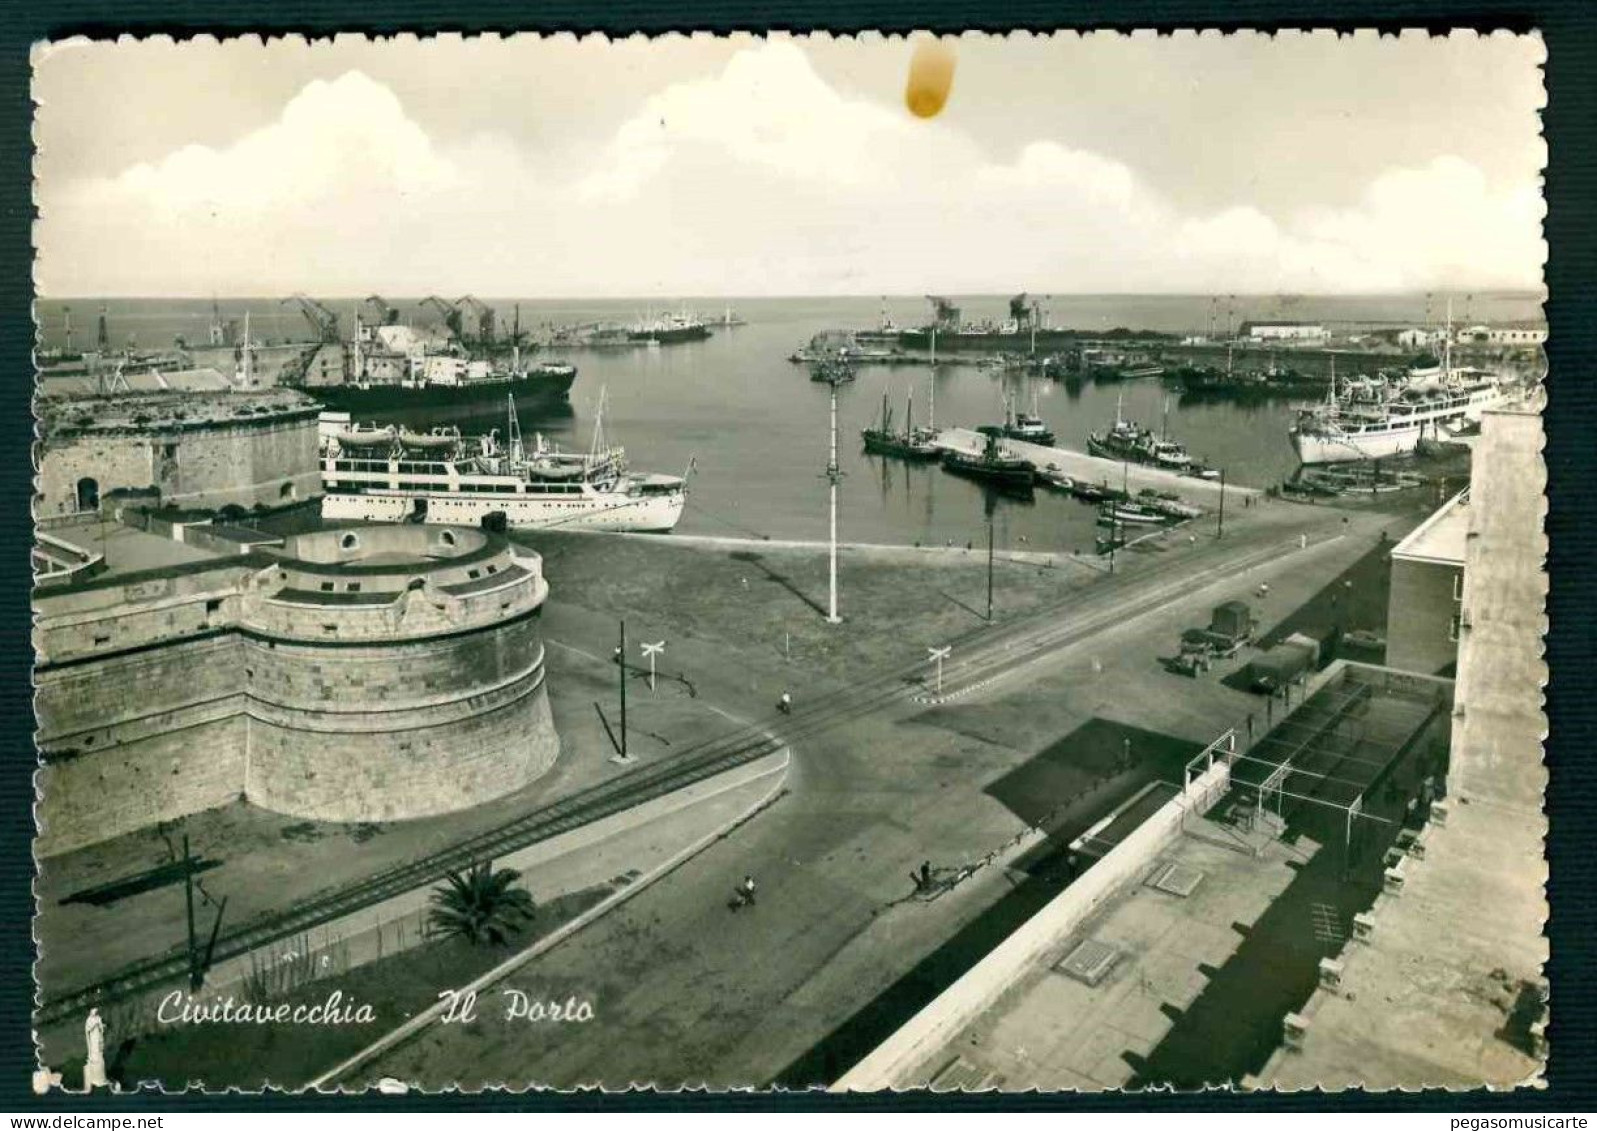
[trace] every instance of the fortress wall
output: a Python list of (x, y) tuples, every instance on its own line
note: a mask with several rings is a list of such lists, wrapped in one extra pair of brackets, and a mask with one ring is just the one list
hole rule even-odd
[(41, 446), (37, 467), (36, 517), (44, 518), (78, 512), (77, 489), (80, 478), (96, 480), (101, 497), (116, 488), (148, 488), (156, 483), (153, 438), (146, 436), (90, 434), (65, 440), (54, 440)]
[(236, 635), (228, 633), (140, 652), (38, 671), (35, 677), (35, 709), (38, 722), (38, 744), (46, 760), (94, 753), (121, 742), (146, 736), (150, 731), (185, 726), (185, 713), (220, 703), (232, 714), (242, 709), (235, 700), (242, 690), (241, 643)]
[[(333, 821), (380, 821), (418, 817), (468, 808), (530, 784), (552, 766), (559, 749), (540, 666), (509, 687), (479, 700), (465, 717), (444, 715), (440, 721), (426, 709), (409, 713), (410, 729), (329, 734), (310, 729), (301, 730), (251, 717), (247, 796), (251, 803), (290, 815)], [(320, 721), (309, 715), (301, 723)]]
[[(448, 593), (431, 585), (394, 594), (392, 599), (369, 605), (338, 603), (341, 597), (348, 599), (350, 579), (328, 581), (334, 587), (320, 604), (277, 599), (271, 594), (248, 597), (241, 613), (242, 623), (252, 630), (283, 640), (324, 644), (330, 641), (382, 643), (391, 640), (456, 634), (465, 630), (487, 628), (538, 612), (547, 594), (547, 585), (539, 578), (521, 577), (495, 589), (463, 596)], [(381, 597), (388, 579), (358, 579), (359, 595)], [(312, 602), (321, 593), (312, 589)]]
[(39, 856), (54, 855), (237, 800), (241, 792), (246, 761), (247, 719), (235, 711), (224, 718), (96, 751), (93, 755), (47, 764), (36, 774), (39, 826), (35, 849)]
[[(536, 558), (497, 554), (498, 576), (481, 575), (464, 594), (438, 589), (433, 572), (457, 568), (430, 560), (416, 563), (427, 583), (380, 605), (363, 604), (365, 590), (278, 600), (264, 586), (282, 583), (276, 571), (243, 566), (53, 593), (36, 605), (36, 706), (42, 755), (39, 853), (63, 852), (239, 798), (287, 814), (339, 821), (378, 821), (423, 816), (469, 807), (521, 788), (550, 769), (559, 747), (547, 699), (540, 613), (547, 590)], [(375, 576), (353, 571), (335, 576), (339, 585)]]
[[(195, 579), (165, 578), (126, 587), (109, 587), (101, 592), (105, 603), (80, 602), (75, 610), (53, 605), (53, 616), (36, 622), (34, 630), (35, 655), (42, 667), (97, 655), (145, 648), (232, 627), (238, 605), (237, 599), (229, 589), (218, 587), (218, 579), (211, 574), (203, 585), (181, 584)], [(134, 588), (143, 589), (139, 599), (128, 598)]]
[(291, 498), (304, 499), (321, 494), (317, 449), (317, 419), (314, 413), (230, 419), (203, 426), (93, 433), (51, 438), (41, 446), (38, 476), (38, 516), (45, 517), (77, 511), (77, 485), (81, 478), (95, 479), (102, 497), (115, 488), (159, 488), (163, 502), (190, 507), (277, 505)]
[[(538, 619), (529, 617), (509, 624), (449, 638), (392, 644), (320, 645), (256, 638), (247, 639), (244, 660), (248, 693), (258, 701), (290, 711), (319, 714), (367, 716), (451, 704), (531, 673), (542, 666), (542, 647), (537, 636)], [(317, 723), (318, 729), (347, 729), (337, 723)]]
[(315, 413), (295, 418), (278, 418), (185, 432), (175, 438), (179, 441), (175, 460), (157, 459), (156, 469), (163, 498), (177, 505), (215, 507), (233, 503), (248, 507), (257, 504), (277, 505), (290, 500), (304, 500), (321, 494), (317, 444), (317, 419)]

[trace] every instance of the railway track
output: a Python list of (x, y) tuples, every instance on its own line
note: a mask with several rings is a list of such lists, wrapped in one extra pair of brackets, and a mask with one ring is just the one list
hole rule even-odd
[[(818, 698), (785, 717), (758, 720), (683, 749), (669, 760), (647, 765), (575, 793), (427, 857), (396, 866), (367, 879), (313, 897), (288, 910), (258, 917), (221, 934), (215, 943), (213, 966), (442, 879), (447, 874), (499, 857), (719, 774), (892, 704), (904, 704), (923, 683), (926, 663), (919, 661)], [(1189, 554), (1136, 572), (1111, 577), (1028, 615), (1025, 621), (979, 627), (952, 640), (959, 660), (945, 665), (944, 684), (992, 680), (1127, 617), (1119, 606), (1135, 597), (1145, 612), (1192, 588), (1192, 573), (1224, 566), (1230, 573), (1253, 568), (1300, 548), (1296, 542), (1268, 542), (1240, 556), (1228, 556), (1220, 546), (1199, 558)], [(35, 1016), (36, 1027), (45, 1028), (86, 1012), (89, 1008), (124, 1001), (169, 984), (180, 984), (189, 976), (186, 948), (177, 946), (160, 955), (125, 967), (107, 978), (44, 1000)], [(1097, 606), (1092, 615), (1070, 620), (1070, 613)]]

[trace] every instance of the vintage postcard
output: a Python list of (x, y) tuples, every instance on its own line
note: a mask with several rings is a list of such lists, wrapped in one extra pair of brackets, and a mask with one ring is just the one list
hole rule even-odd
[(1033, 1091), (1536, 1088), (1549, 1055), (1543, 792), (1543, 42), (1537, 34), (1101, 33), (1032, 35), (71, 39), (34, 49), (37, 361), (34, 502), (38, 1090), (476, 1091), (498, 1087)]

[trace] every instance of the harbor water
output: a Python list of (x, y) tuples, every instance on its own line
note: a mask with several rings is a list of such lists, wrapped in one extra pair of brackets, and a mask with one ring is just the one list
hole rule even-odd
[[(520, 425), (573, 449), (589, 445), (602, 390), (606, 392), (605, 439), (625, 446), (634, 469), (679, 474), (693, 464), (689, 501), (678, 532), (733, 537), (824, 540), (827, 530), (828, 389), (787, 357), (821, 330), (873, 326), (881, 316), (882, 302), (868, 298), (731, 300), (744, 325), (720, 326), (706, 340), (659, 346), (540, 354), (540, 359), (569, 360), (581, 370), (567, 411), (522, 409)], [(988, 513), (1001, 548), (1090, 551), (1096, 529), (1094, 508), (1040, 487), (1029, 500), (1003, 495), (930, 464), (914, 465), (864, 454), (859, 432), (880, 417), (884, 392), (898, 425), (912, 392), (916, 422), (927, 422), (934, 398), (938, 426), (1002, 423), (1005, 393), (1023, 410), (1036, 406), (1062, 446), (1084, 451), (1087, 435), (1110, 425), (1117, 412), (1184, 443), (1195, 457), (1225, 471), (1229, 482), (1260, 487), (1279, 482), (1297, 466), (1286, 432), (1295, 411), (1289, 403), (1184, 405), (1155, 378), (1075, 386), (980, 366), (965, 358), (936, 368), (860, 366), (856, 381), (839, 389), (840, 538), (849, 542), (985, 546)], [(1203, 332), (1211, 310), (1208, 298), (1172, 296), (1074, 296), (1047, 300), (1049, 322), (1092, 332), (1121, 326), (1177, 333)], [(113, 300), (106, 303), (111, 343), (121, 347), (132, 334), (140, 348), (170, 347), (176, 334), (203, 343), (212, 314), (209, 300)], [(641, 301), (523, 300), (519, 310), (523, 329), (598, 320), (633, 322), (649, 312)], [(1304, 300), (1292, 317), (1375, 321), (1423, 318), (1424, 296)], [(257, 340), (304, 338), (306, 329), (291, 308), (265, 299), (220, 303), (223, 318), (240, 318), (247, 307)], [(91, 341), (99, 300), (40, 301), (41, 344), (62, 345), (60, 306), (72, 304), (77, 348)], [(470, 433), (505, 428), (505, 404), (491, 402), (441, 418), (399, 414), (376, 423), (457, 424)], [(1477, 319), (1535, 319), (1540, 311), (1532, 296), (1475, 297)], [(898, 297), (887, 311), (902, 326), (926, 320), (925, 300)], [(1002, 318), (1006, 300), (992, 297), (962, 302), (967, 319)], [(712, 321), (726, 309), (726, 300), (686, 300), (685, 307)], [(347, 328), (353, 325), (354, 303), (332, 303)], [(490, 300), (508, 325), (512, 301)], [(414, 304), (394, 303), (413, 318)]]

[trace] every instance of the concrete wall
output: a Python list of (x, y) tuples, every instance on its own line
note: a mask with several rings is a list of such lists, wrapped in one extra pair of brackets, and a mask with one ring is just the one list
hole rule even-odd
[(1230, 764), (1219, 761), (1078, 877), (1060, 894), (834, 1084), (831, 1091), (873, 1091), (926, 1085), (927, 1059), (942, 1052), (953, 1039), (1048, 953), (1080, 929), (1089, 916), (1124, 885), (1138, 881), (1163, 850), (1179, 834), (1188, 815), (1200, 815), (1221, 797), (1230, 784)]
[(1460, 646), (1449, 792), (1480, 798), (1479, 790), (1489, 790), (1496, 804), (1519, 807), (1539, 820), (1545, 786), (1541, 742), (1546, 729), (1541, 690), (1547, 679), (1542, 640), (1547, 622), (1545, 607), (1548, 581), (1542, 565), (1547, 547), (1544, 531), (1546, 473), (1541, 454), (1543, 439), (1540, 416), (1526, 413), (1487, 413), (1475, 452), (1471, 488), (1471, 525), (1466, 547), (1464, 607), (1467, 617)]
[(54, 438), (42, 446), (39, 462), (37, 512), (42, 517), (77, 511), (78, 480), (94, 478), (102, 497), (112, 489), (157, 487), (166, 503), (194, 507), (277, 505), (290, 499), (308, 499), (321, 494), (315, 414), (229, 420), (205, 426), (93, 433)]
[(1462, 567), (1393, 557), (1388, 612), (1386, 666), (1428, 675), (1438, 674), (1456, 661), (1458, 644), (1453, 634), (1453, 622), (1460, 610), (1455, 587), (1463, 573)]

